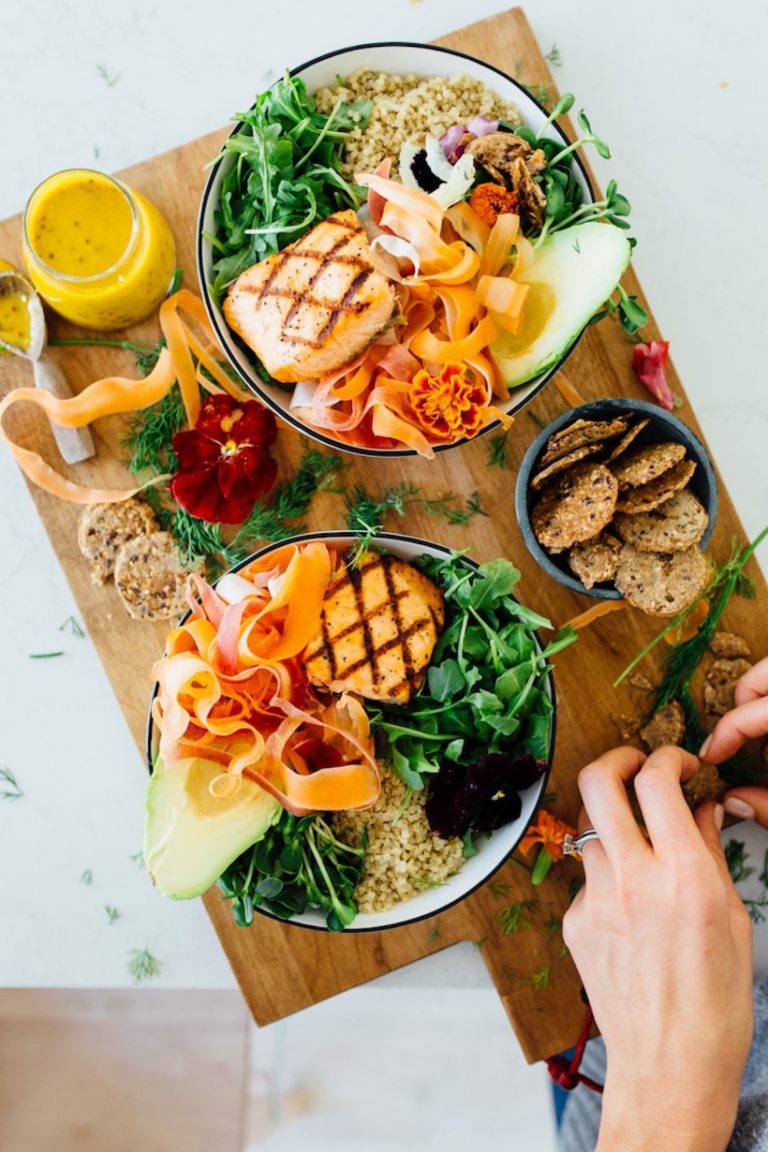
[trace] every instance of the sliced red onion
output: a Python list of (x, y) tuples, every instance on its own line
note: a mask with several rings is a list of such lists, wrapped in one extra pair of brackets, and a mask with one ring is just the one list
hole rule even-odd
[(467, 133), (467, 129), (465, 125), (453, 125), (444, 133), (439, 142), (447, 159), (453, 163), (459, 158), (464, 149), (460, 147), (460, 142)]
[(490, 119), (481, 115), (477, 115), (467, 124), (467, 131), (474, 136), (479, 137), (498, 131), (499, 125), (499, 121)]

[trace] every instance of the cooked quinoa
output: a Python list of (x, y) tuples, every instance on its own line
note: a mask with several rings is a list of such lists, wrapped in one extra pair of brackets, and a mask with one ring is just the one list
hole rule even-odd
[(384, 158), (391, 156), (395, 175), (401, 146), (405, 141), (422, 142), (428, 133), (440, 137), (451, 125), (465, 123), (478, 114), (493, 119), (502, 118), (515, 125), (522, 121), (515, 105), (502, 100), (480, 81), (463, 74), (453, 76), (421, 78), (413, 74), (401, 76), (361, 68), (350, 75), (344, 84), (320, 89), (315, 94), (318, 110), (328, 115), (339, 98), (349, 101), (369, 99), (374, 103), (368, 127), (353, 129), (346, 145), (343, 168), (347, 175), (375, 169)]
[(350, 844), (359, 845), (363, 828), (367, 826), (368, 846), (362, 878), (355, 891), (355, 898), (360, 912), (384, 912), (428, 887), (441, 884), (460, 869), (464, 860), (462, 841), (457, 838), (446, 840), (435, 836), (429, 826), (425, 813), (426, 794), (416, 792), (401, 814), (406, 792), (405, 786), (399, 778), (385, 769), (382, 773), (381, 795), (373, 807), (361, 812), (342, 812), (334, 814), (330, 821), (336, 834)]

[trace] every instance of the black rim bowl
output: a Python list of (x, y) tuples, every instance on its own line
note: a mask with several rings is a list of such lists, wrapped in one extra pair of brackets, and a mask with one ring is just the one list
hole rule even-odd
[[(298, 419), (289, 407), (282, 408), (266, 390), (254, 364), (254, 354), (229, 330), (215, 305), (204, 271), (204, 220), (218, 170), (217, 164), (211, 168), (203, 190), (197, 223), (196, 259), (200, 291), (209, 320), (228, 362), (246, 388), (281, 420), (300, 433), (332, 450), (359, 456), (393, 458), (418, 457), (416, 450), (405, 448), (387, 449), (362, 447), (341, 442), (323, 430), (315, 429)], [(550, 113), (522, 84), (500, 69), (466, 53), (441, 46), (408, 41), (379, 41), (348, 46), (318, 55), (290, 70), (292, 76), (300, 75), (312, 66), (327, 59), (362, 50), (386, 47), (420, 48), (456, 57), (457, 61), (468, 60), (492, 71), (514, 86), (526, 100), (530, 100), (546, 117)], [(555, 363), (545, 371), (532, 391), (518, 402), (512, 404), (504, 411), (511, 416), (523, 411), (547, 385), (570, 357), (589, 326), (585, 325)], [(589, 176), (578, 154), (573, 154), (573, 161), (587, 192), (585, 202), (594, 202), (595, 196)], [(450, 443), (433, 445), (436, 454), (473, 442), (464, 437)], [(250, 371), (246, 371), (230, 349), (230, 341), (236, 344), (247, 359)], [(556, 123), (552, 123), (547, 130), (568, 145), (569, 139)], [(486, 425), (473, 440), (501, 428), (500, 421), (494, 420)], [(238, 123), (229, 135), (234, 136), (242, 129)]]
[(625, 414), (650, 418), (651, 424), (638, 435), (632, 446), (641, 446), (667, 441), (684, 444), (688, 457), (698, 464), (689, 485), (708, 513), (709, 523), (699, 544), (703, 552), (711, 538), (717, 517), (719, 500), (715, 473), (704, 446), (691, 429), (675, 416), (655, 404), (635, 399), (615, 397), (592, 402), (569, 410), (554, 420), (538, 435), (525, 454), (517, 477), (515, 497), (516, 515), (525, 544), (540, 568), (556, 581), (573, 591), (596, 599), (619, 600), (622, 595), (611, 585), (605, 582), (587, 589), (568, 568), (566, 556), (552, 555), (540, 545), (532, 529), (531, 512), (538, 494), (530, 487), (530, 481), (550, 436), (577, 419), (610, 419)]
[[(355, 927), (354, 923), (338, 935), (396, 930), (439, 915), (470, 896), (485, 884), (505, 865), (516, 850), (525, 833), (524, 828), (514, 844), (498, 863), (494, 866), (471, 888), (444, 904), (439, 910), (415, 915), (394, 925)], [(255, 559), (289, 543), (301, 543), (314, 540), (330, 541), (360, 538), (361, 534), (342, 530), (298, 534), (287, 539), (266, 545), (226, 571), (236, 573)], [(547, 680), (552, 706), (550, 739), (545, 771), (539, 779), (539, 793), (531, 816), (534, 820), (544, 801), (555, 755), (557, 722), (557, 703), (554, 670), (550, 667)], [(374, 537), (371, 543), (396, 546), (403, 543), (422, 547), (428, 551), (439, 552), (447, 557), (452, 554), (452, 550), (435, 542), (404, 534), (381, 532)], [(152, 776), (155, 751), (153, 704), (158, 692), (158, 685), (155, 681), (151, 693), (147, 720), (145, 749), (148, 772)], [(300, 920), (282, 918), (262, 906), (257, 906), (254, 910), (257, 914), (298, 929), (327, 933), (331, 931), (324, 925), (310, 924)], [(465, 555), (463, 563), (476, 570), (480, 564)], [(540, 651), (544, 646), (539, 639), (538, 631), (533, 634)], [(183, 624), (192, 613), (188, 610), (178, 623)]]

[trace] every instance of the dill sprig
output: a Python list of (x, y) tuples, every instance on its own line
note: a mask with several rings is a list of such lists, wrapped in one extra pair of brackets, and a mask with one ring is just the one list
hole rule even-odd
[(514, 934), (523, 929), (531, 927), (531, 921), (527, 916), (537, 908), (537, 901), (528, 899), (511, 904), (502, 909), (497, 916), (500, 926), (500, 930), (503, 935)]
[(352, 565), (358, 565), (370, 548), (373, 538), (383, 530), (387, 515), (392, 513), (400, 517), (404, 517), (409, 506), (419, 505), (427, 514), (455, 525), (464, 524), (477, 515), (487, 516), (476, 491), (469, 496), (463, 506), (457, 504), (458, 497), (452, 493), (444, 493), (434, 498), (423, 496), (419, 487), (404, 483), (386, 487), (377, 494), (372, 494), (362, 485), (356, 485), (346, 496), (347, 508), (345, 520), (349, 529), (360, 535), (351, 555)]
[(488, 467), (505, 468), (509, 466), (509, 461), (507, 455), (507, 443), (509, 432), (509, 428), (508, 430), (494, 435), (488, 438), (487, 445), (487, 460), (486, 462)]
[(24, 795), (22, 790), (17, 781), (13, 772), (8, 767), (0, 767), (0, 799), (5, 800), (16, 800), (20, 798)]
[(144, 980), (156, 977), (161, 973), (161, 962), (146, 947), (142, 949), (131, 949), (127, 966), (134, 983), (139, 983)]
[(172, 437), (185, 426), (186, 414), (178, 385), (174, 384), (166, 396), (157, 403), (133, 416), (129, 422), (129, 433), (122, 443), (131, 453), (129, 468), (133, 476), (147, 472), (157, 476), (175, 469), (176, 461), (172, 449)]

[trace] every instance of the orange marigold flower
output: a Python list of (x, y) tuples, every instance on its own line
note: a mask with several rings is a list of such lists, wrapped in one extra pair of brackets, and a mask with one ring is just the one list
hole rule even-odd
[(499, 215), (507, 213), (516, 213), (518, 206), (518, 197), (515, 193), (498, 184), (492, 183), (485, 183), (476, 186), (472, 191), (469, 200), (469, 204), (472, 209), (489, 227), (493, 227)]
[(424, 369), (420, 369), (413, 378), (408, 396), (410, 404), (422, 428), (435, 439), (450, 441), (462, 437), (471, 438), (479, 432), (486, 422), (488, 399), (485, 384), (464, 364), (450, 363), (445, 365), (436, 377)]
[(519, 845), (521, 851), (525, 854), (534, 846), (540, 844), (556, 862), (563, 859), (563, 843), (566, 835), (577, 836), (576, 830), (543, 808), (538, 815), (537, 821), (531, 825)]

